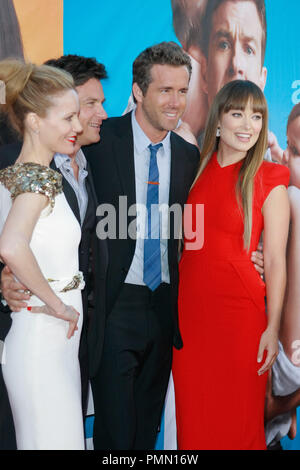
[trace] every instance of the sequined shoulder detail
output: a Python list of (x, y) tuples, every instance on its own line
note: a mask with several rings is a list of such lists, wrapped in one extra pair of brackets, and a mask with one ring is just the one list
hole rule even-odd
[(56, 171), (46, 166), (30, 162), (25, 163), (18, 163), (12, 166), (10, 166), (0, 171), (0, 181), (10, 192), (13, 200), (20, 194), (28, 192), (43, 194), (49, 198), (51, 209), (53, 209), (55, 202), (55, 196), (62, 192), (62, 175)]

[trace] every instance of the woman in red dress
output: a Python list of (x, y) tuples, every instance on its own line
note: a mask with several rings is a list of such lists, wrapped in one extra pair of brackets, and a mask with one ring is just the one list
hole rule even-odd
[[(263, 161), (267, 145), (267, 106), (263, 93), (253, 82), (237, 80), (225, 85), (214, 100), (208, 118), (199, 172), (186, 204), (191, 205), (191, 220), (185, 217), (185, 233), (195, 232), (195, 240), (185, 238), (185, 245), (180, 264), (179, 307), (179, 321), (183, 342), (183, 349), (174, 352), (173, 373), (175, 391), (178, 449), (265, 449), (264, 422), (264, 403), (267, 374), (278, 353), (278, 332), (286, 279), (285, 254), (289, 220), (289, 207), (286, 188), (289, 180), (289, 170), (283, 166)], [(263, 230), (265, 285), (251, 262), (251, 253), (257, 246)], [(204, 227), (200, 226), (196, 209), (198, 204), (204, 204)], [(202, 248), (195, 241), (204, 229), (204, 242)], [(265, 294), (267, 298), (267, 313), (265, 305)]]

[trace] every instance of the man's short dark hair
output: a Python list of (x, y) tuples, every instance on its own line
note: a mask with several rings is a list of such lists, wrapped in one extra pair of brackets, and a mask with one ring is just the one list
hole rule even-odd
[(60, 68), (70, 73), (74, 80), (75, 86), (80, 86), (87, 82), (89, 79), (94, 78), (99, 80), (107, 78), (107, 73), (104, 65), (98, 62), (97, 62), (95, 58), (89, 58), (81, 56), (75, 55), (64, 55), (57, 59), (51, 59), (46, 61), (45, 64), (55, 67)]
[(133, 64), (133, 83), (137, 83), (143, 94), (145, 96), (149, 86), (153, 79), (151, 73), (151, 68), (155, 65), (169, 65), (177, 67), (182, 66), (186, 66), (188, 70), (189, 76), (191, 76), (192, 67), (190, 58), (176, 42), (162, 42), (162, 43), (155, 45), (144, 50), (135, 60)]
[[(219, 7), (223, 3), (230, 0), (208, 0), (206, 7), (200, 23), (197, 27), (198, 31), (194, 28), (192, 35), (194, 38), (193, 43), (195, 40), (195, 36), (198, 35), (198, 42), (204, 55), (208, 58), (208, 54), (210, 37), (212, 28), (212, 18), (214, 13)], [(232, 0), (238, 2), (247, 1), (251, 1), (255, 4), (261, 24), (262, 28), (262, 54), (261, 61), (263, 66), (265, 54), (266, 46), (267, 27), (266, 22), (266, 15), (265, 0)]]

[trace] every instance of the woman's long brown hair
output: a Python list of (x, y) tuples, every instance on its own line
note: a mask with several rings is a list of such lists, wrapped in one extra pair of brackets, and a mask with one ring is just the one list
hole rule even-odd
[(236, 80), (226, 84), (218, 93), (215, 98), (210, 109), (207, 120), (203, 145), (201, 153), (200, 166), (192, 187), (200, 176), (214, 152), (218, 150), (219, 139), (216, 135), (218, 123), (223, 113), (228, 113), (231, 109), (240, 110), (244, 110), (249, 102), (254, 113), (262, 113), (262, 128), (258, 139), (254, 146), (248, 150), (240, 169), (236, 186), (236, 194), (238, 203), (243, 212), (244, 218), (244, 247), (249, 251), (251, 239), (252, 219), (253, 186), (254, 178), (262, 162), (267, 149), (268, 135), (268, 112), (266, 100), (263, 93), (257, 85), (250, 81)]

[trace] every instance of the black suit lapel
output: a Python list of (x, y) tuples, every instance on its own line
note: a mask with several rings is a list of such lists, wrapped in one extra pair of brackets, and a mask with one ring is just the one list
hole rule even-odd
[[(177, 139), (177, 135), (171, 132), (171, 136), (170, 140), (171, 144), (171, 164), (170, 179), (169, 202), (169, 209), (174, 204), (183, 204), (185, 203), (183, 195), (186, 186), (185, 179), (185, 151), (179, 139)], [(178, 239), (181, 235), (181, 226), (182, 220), (176, 220), (176, 218), (172, 217), (170, 212), (170, 235), (168, 243), (168, 250), (169, 268), (171, 265), (171, 255), (174, 249), (173, 246), (178, 244)], [(182, 215), (183, 213), (183, 205), (182, 207)], [(171, 267), (170, 272), (171, 274)]]
[[(76, 195), (73, 189), (66, 179), (65, 179), (63, 175), (62, 175), (63, 191), (68, 203), (74, 214), (80, 225), (81, 225), (80, 215), (79, 208)], [(50, 167), (55, 170), (61, 173), (62, 174), (60, 170), (59, 169), (56, 165), (54, 159), (51, 162)]]
[(89, 163), (87, 161), (87, 165), (86, 169), (88, 173), (86, 180), (89, 185), (91, 193), (95, 206), (97, 206), (97, 198), (96, 194), (93, 180), (92, 173)]
[(127, 203), (128, 209), (131, 205), (136, 204), (135, 176), (134, 159), (134, 152), (133, 135), (131, 121), (131, 112), (130, 114), (125, 115), (122, 121), (122, 127), (120, 125), (118, 137), (113, 143), (114, 155), (116, 162), (122, 187), (125, 195), (127, 196)]
[(184, 156), (180, 144), (176, 139), (175, 134), (171, 133), (170, 141), (171, 143), (171, 165), (170, 178), (169, 201), (169, 208), (174, 203), (178, 202), (178, 195), (181, 191), (182, 182), (184, 178)]

